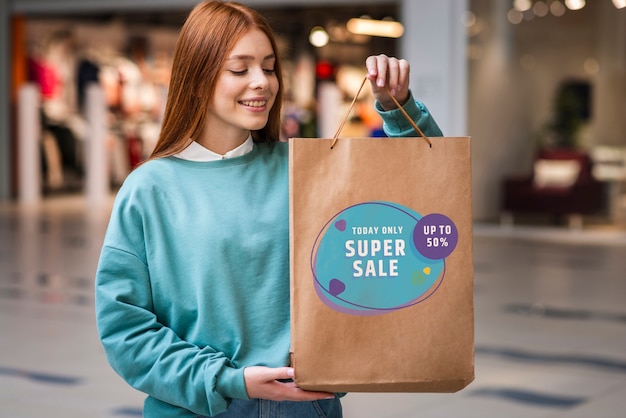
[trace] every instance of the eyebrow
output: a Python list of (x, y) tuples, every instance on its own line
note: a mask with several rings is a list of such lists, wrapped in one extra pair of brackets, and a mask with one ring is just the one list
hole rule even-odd
[[(243, 60), (248, 61), (253, 60), (256, 58), (254, 56), (250, 55), (233, 55), (227, 59), (228, 61), (233, 60)], [(275, 59), (277, 55), (273, 54), (272, 54), (265, 56), (262, 61), (266, 61), (268, 60)]]

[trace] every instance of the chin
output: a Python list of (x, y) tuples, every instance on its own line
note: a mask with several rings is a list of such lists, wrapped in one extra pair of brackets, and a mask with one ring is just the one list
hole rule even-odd
[(263, 129), (267, 124), (267, 120), (263, 121), (265, 122), (254, 123), (249, 125), (248, 129), (252, 131), (257, 131)]

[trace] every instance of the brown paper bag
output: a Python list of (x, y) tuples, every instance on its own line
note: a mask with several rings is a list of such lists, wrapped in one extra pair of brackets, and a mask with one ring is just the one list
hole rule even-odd
[(296, 373), (296, 384), (304, 389), (337, 392), (455, 392), (474, 380), (473, 272), (470, 151), (470, 137), (416, 138), (348, 138), (336, 139), (295, 138), (290, 140), (291, 303), (291, 361)]

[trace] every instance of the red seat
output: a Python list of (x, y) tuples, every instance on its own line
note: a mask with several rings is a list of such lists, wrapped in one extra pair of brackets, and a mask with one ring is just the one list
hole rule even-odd
[[(584, 215), (601, 214), (607, 210), (606, 184), (594, 178), (592, 172), (592, 161), (589, 155), (581, 151), (565, 149), (542, 150), (536, 155), (535, 170), (531, 175), (508, 177), (503, 181), (502, 200), (502, 210), (507, 214), (526, 213), (558, 215)], [(572, 164), (562, 164), (558, 162), (575, 162), (576, 170), (572, 172)], [(549, 167), (552, 161), (556, 162), (553, 167)]]

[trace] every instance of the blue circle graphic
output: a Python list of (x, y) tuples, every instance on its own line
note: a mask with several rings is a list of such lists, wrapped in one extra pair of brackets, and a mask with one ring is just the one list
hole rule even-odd
[(436, 259), (421, 253), (415, 242), (415, 229), (423, 215), (396, 203), (377, 201), (357, 204), (344, 209), (329, 220), (320, 231), (311, 254), (311, 265), (317, 294), (326, 305), (340, 312), (357, 315), (377, 315), (408, 307), (424, 301), (435, 292), (443, 280), (445, 269), (445, 258)]

